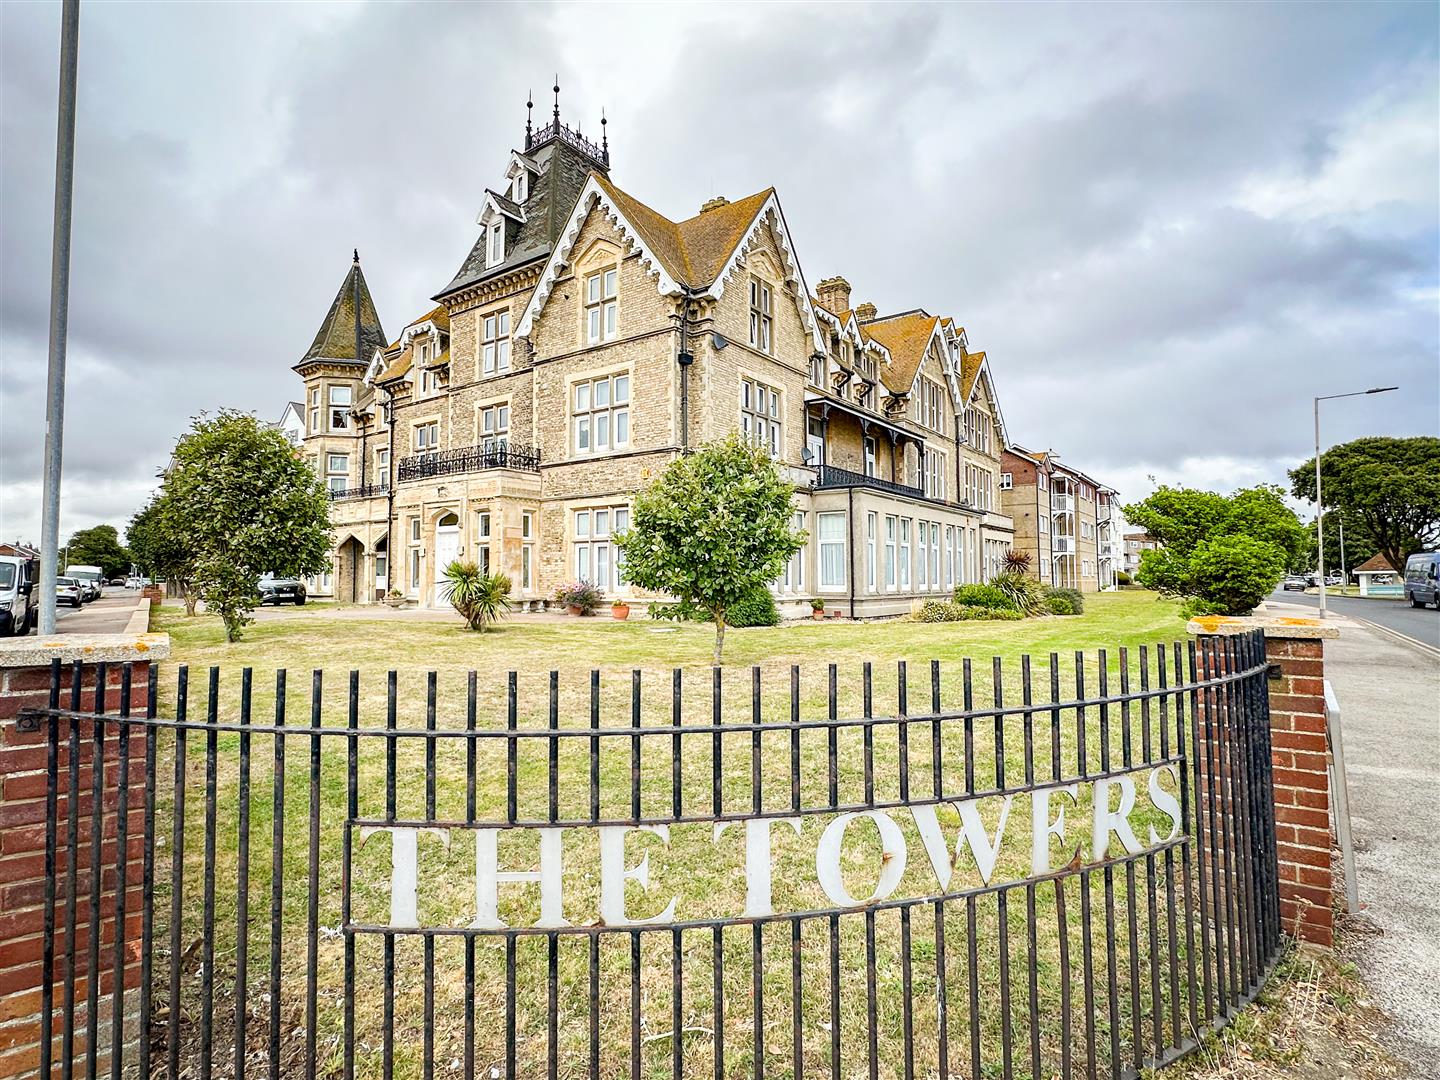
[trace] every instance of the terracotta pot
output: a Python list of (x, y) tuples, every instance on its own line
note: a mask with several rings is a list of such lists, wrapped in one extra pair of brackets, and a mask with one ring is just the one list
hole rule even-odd
[(630, 612), (630, 608), (628, 604), (614, 604), (612, 607), (612, 617), (617, 620), (623, 621), (627, 619)]
[(580, 605), (571, 604), (567, 606), (567, 610), (570, 615), (578, 616), (584, 614)]
[(825, 616), (823, 609), (812, 609), (812, 619), (819, 621), (823, 620)]

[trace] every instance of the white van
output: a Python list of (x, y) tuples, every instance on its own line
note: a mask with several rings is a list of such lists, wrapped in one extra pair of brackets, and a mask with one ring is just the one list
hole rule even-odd
[(1440, 610), (1440, 552), (1422, 552), (1410, 556), (1406, 563), (1404, 579), (1404, 596), (1413, 606), (1418, 608), (1433, 604)]
[(38, 561), (15, 556), (0, 556), (0, 635), (25, 635), (38, 624), (38, 607), (39, 599), (34, 589), (38, 575)]
[(98, 566), (78, 565), (70, 565), (64, 570), (64, 575), (79, 580), (88, 600), (98, 599), (102, 594), (101, 590), (105, 580), (103, 572)]

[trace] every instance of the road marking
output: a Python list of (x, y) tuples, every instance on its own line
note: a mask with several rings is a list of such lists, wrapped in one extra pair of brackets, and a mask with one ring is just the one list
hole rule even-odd
[(1404, 644), (1414, 647), (1433, 659), (1440, 660), (1440, 649), (1400, 631), (1353, 614), (1345, 616), (1356, 622)]

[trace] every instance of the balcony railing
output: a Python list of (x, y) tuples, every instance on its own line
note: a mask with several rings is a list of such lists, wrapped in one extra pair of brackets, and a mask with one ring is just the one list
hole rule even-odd
[(817, 479), (815, 485), (816, 489), (851, 487), (865, 487), (911, 498), (928, 498), (920, 487), (903, 484), (829, 465), (822, 465), (817, 468)]
[(1102, 541), (1099, 545), (1099, 556), (1102, 558), (1113, 558), (1116, 554), (1116, 545), (1112, 542)]
[(329, 496), (332, 501), (370, 497), (384, 495), (388, 489), (385, 485), (370, 484), (357, 487), (342, 489), (329, 489)]
[(1052, 495), (1051, 502), (1052, 511), (1056, 513), (1061, 513), (1074, 512), (1075, 508), (1075, 501), (1073, 495), (1063, 494)]
[(488, 444), (412, 456), (399, 460), (397, 468), (397, 481), (404, 481), (496, 469), (538, 471), (541, 453), (535, 448), (510, 444)]
[(1076, 549), (1074, 537), (1068, 536), (1053, 536), (1051, 544), (1053, 555), (1073, 555)]

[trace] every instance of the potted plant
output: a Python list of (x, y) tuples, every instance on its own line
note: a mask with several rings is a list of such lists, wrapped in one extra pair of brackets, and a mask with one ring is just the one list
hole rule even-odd
[(556, 601), (567, 608), (570, 614), (579, 616), (592, 615), (602, 600), (599, 589), (589, 582), (577, 581), (561, 586), (556, 593)]
[(384, 597), (384, 603), (391, 608), (398, 609), (404, 606), (405, 602), (405, 598), (402, 592), (397, 589), (393, 589)]
[(617, 599), (612, 602), (612, 617), (617, 620), (622, 621), (626, 620), (630, 612), (630, 607), (627, 601), (621, 599)]
[(812, 618), (815, 620), (824, 620), (824, 603), (822, 599), (818, 598), (814, 598), (810, 602), (812, 610)]

